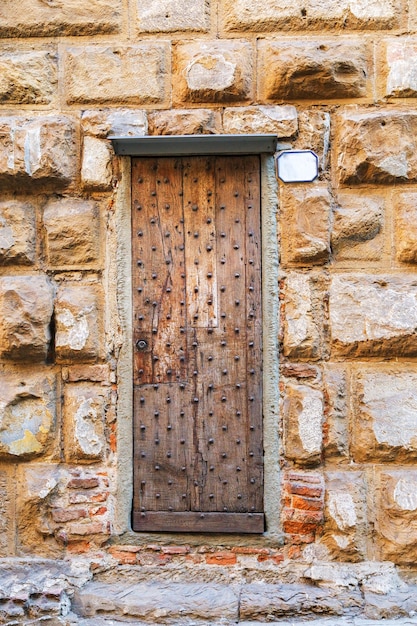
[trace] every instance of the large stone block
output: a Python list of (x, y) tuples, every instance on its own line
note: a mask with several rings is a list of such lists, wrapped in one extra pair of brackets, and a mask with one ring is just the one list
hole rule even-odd
[(222, 128), (220, 112), (209, 109), (193, 109), (189, 110), (173, 110), (155, 111), (149, 115), (149, 135), (174, 135), (181, 134), (185, 135), (200, 134), (216, 134), (221, 133)]
[(203, 41), (178, 44), (174, 50), (173, 69), (173, 96), (175, 103), (185, 103), (192, 102), (203, 103), (244, 102), (252, 97), (252, 46), (245, 41), (235, 40), (228, 41)]
[(302, 465), (314, 465), (320, 462), (321, 457), (323, 436), (322, 430), (323, 422), (323, 395), (321, 391), (307, 385), (290, 382), (286, 384), (283, 406), (284, 418), (284, 428), (285, 456)]
[(347, 457), (348, 453), (348, 387), (347, 372), (343, 365), (335, 364), (326, 364), (323, 373), (324, 392), (325, 402), (325, 423), (323, 427), (324, 434), (323, 441), (323, 445), (325, 457)]
[(46, 276), (34, 275), (32, 276), (9, 276), (0, 278), (0, 351), (1, 357), (18, 361), (42, 361), (46, 359), (51, 338), (50, 327), (53, 309), (54, 288)]
[(64, 395), (64, 447), (66, 460), (69, 462), (98, 460), (102, 458), (105, 448), (104, 430), (106, 407), (109, 400), (109, 388), (87, 383), (66, 384)]
[(99, 138), (106, 138), (112, 136), (120, 137), (121, 136), (132, 136), (136, 137), (148, 134), (147, 129), (147, 116), (146, 112), (142, 110), (120, 109), (102, 109), (100, 110), (91, 110), (83, 111), (81, 117), (81, 126), (83, 134)]
[(75, 124), (71, 119), (63, 116), (46, 116), (33, 118), (17, 117), (0, 117), (0, 186), (9, 185), (20, 189), (22, 185), (32, 185), (37, 182), (43, 185), (53, 183), (55, 187), (68, 184), (75, 175), (77, 157)]
[(281, 256), (283, 264), (301, 264), (305, 265), (316, 264), (322, 264), (328, 261), (330, 252), (330, 222), (331, 198), (326, 185), (306, 185), (288, 186), (282, 185), (280, 190), (281, 234)]
[(315, 100), (363, 97), (367, 96), (368, 86), (367, 79), (369, 74), (370, 58), (369, 48), (363, 43), (358, 41), (343, 43), (333, 40), (303, 41), (282, 41), (267, 41), (259, 43), (258, 73), (260, 77), (259, 96), (260, 101), (274, 101), (307, 99)]
[(364, 478), (361, 472), (336, 471), (327, 473), (325, 477), (326, 490), (325, 503), (325, 522), (323, 534), (320, 540), (328, 549), (332, 558), (342, 560), (356, 561), (364, 558), (366, 542), (366, 492)]
[(47, 52), (33, 52), (0, 52), (0, 103), (13, 105), (30, 104), (50, 104), (57, 89), (57, 66), (55, 54)]
[(417, 193), (406, 192), (404, 193), (396, 193), (393, 199), (394, 204), (396, 256), (400, 262), (417, 263)]
[(288, 105), (282, 106), (237, 107), (231, 108), (226, 108), (223, 115), (224, 132), (232, 134), (271, 133), (276, 135), (281, 138), (289, 138), (296, 134), (298, 128), (297, 111), (295, 107)]
[(383, 74), (385, 81), (384, 95), (394, 97), (416, 97), (417, 93), (417, 40), (407, 38), (406, 40), (402, 39), (394, 39), (386, 41), (385, 46), (386, 66), (384, 67)]
[(101, 287), (93, 284), (88, 285), (78, 284), (68, 285), (64, 284), (59, 288), (55, 306), (55, 321), (56, 325), (55, 344), (57, 362), (86, 361), (94, 360), (101, 356), (103, 339), (103, 315), (104, 307)]
[(336, 260), (358, 260), (375, 261), (380, 259), (384, 248), (384, 229), (385, 205), (383, 197), (364, 195), (354, 195), (342, 192), (338, 197), (338, 201), (333, 211), (333, 226), (331, 236), (331, 246)]
[(40, 373), (35, 374), (24, 372), (17, 374), (1, 372), (0, 377), (0, 393), (1, 397), (0, 412), (0, 458), (10, 460), (26, 460), (52, 451), (52, 446), (56, 428), (56, 399), (55, 376), (50, 373)]
[(377, 536), (377, 546), (380, 551), (381, 557), (399, 564), (415, 564), (417, 557), (417, 471), (412, 469), (405, 470), (382, 470), (376, 489), (377, 510), (375, 524)]
[(266, 2), (253, 2), (253, 0), (223, 0), (222, 21), (223, 28), (228, 31), (253, 31), (262, 32), (280, 29), (291, 30), (297, 30), (316, 29), (342, 27), (364, 29), (369, 29), (382, 27), (391, 28), (398, 26), (401, 16), (401, 3), (396, 0), (381, 0), (377, 2), (370, 2), (363, 0), (311, 0), (307, 3), (300, 0), (270, 0)]
[(83, 142), (82, 160), (81, 169), (81, 181), (84, 188), (92, 190), (103, 191), (110, 190), (112, 183), (113, 174), (112, 165), (112, 158), (114, 154), (109, 141), (89, 136), (85, 136)]
[(348, 274), (333, 276), (330, 291), (330, 321), (333, 350), (336, 354), (353, 357), (360, 356), (389, 356), (393, 357), (417, 354), (417, 335), (415, 331), (417, 324), (417, 284), (412, 278), (380, 275), (370, 276)]
[(80, 266), (96, 264), (99, 259), (100, 249), (100, 220), (99, 209), (96, 203), (78, 198), (65, 197), (49, 201), (44, 209), (43, 220), (46, 236), (46, 251), (48, 264), (54, 268)]
[(355, 423), (352, 429), (352, 449), (355, 460), (360, 461), (386, 461), (407, 462), (417, 458), (417, 372), (409, 369), (396, 367), (387, 371), (369, 370), (363, 369), (357, 374), (355, 394), (356, 399), (355, 416)]
[(291, 273), (286, 278), (283, 289), (283, 307), (284, 311), (283, 322), (283, 349), (284, 355), (290, 358), (304, 358), (317, 359), (321, 355), (323, 346), (320, 328), (321, 322), (321, 314), (319, 301), (323, 299), (316, 279), (310, 276), (299, 273)]
[(149, 0), (145, 3), (137, 0), (137, 6), (140, 32), (150, 32), (154, 33), (182, 31), (182, 32), (199, 31), (206, 32), (210, 26), (210, 7), (209, 0), (166, 0), (162, 3), (161, 0)]
[(363, 111), (355, 109), (347, 111), (337, 119), (336, 141), (334, 143), (335, 166), (338, 178), (340, 182), (348, 185), (360, 183), (373, 184), (389, 184), (401, 182), (415, 182), (417, 178), (417, 114), (412, 110), (387, 110)]
[(168, 96), (167, 85), (168, 59), (169, 48), (167, 44), (144, 43), (140, 45), (122, 47), (98, 46), (89, 46), (68, 49), (65, 56), (65, 75), (66, 99), (68, 103), (109, 104), (129, 104), (146, 105), (162, 103)]
[(35, 0), (21, 0), (18, 4), (7, 1), (2, 3), (0, 14), (0, 36), (2, 37), (82, 35), (115, 32), (119, 31), (121, 20), (122, 0), (92, 0), (87, 4), (81, 0), (68, 0), (64, 2), (46, 2)]
[(35, 207), (28, 202), (24, 202), (12, 200), (8, 200), (0, 202), (0, 263), (3, 265), (15, 264), (22, 265), (32, 265), (35, 259), (36, 247), (35, 212)]

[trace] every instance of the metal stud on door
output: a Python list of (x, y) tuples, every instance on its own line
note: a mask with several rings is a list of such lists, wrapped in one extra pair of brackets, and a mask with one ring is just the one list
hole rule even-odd
[(132, 179), (134, 370), (134, 529), (153, 531), (223, 532), (263, 532), (262, 491), (261, 297), (260, 218), (260, 169), (258, 156), (241, 157), (206, 157), (143, 159), (133, 159)]

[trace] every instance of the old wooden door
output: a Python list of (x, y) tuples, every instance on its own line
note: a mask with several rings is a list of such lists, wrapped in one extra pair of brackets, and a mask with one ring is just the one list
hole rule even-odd
[(211, 157), (133, 159), (132, 171), (134, 382), (134, 497), (133, 526), (135, 530), (207, 532), (263, 532), (261, 338), (260, 177), (259, 156)]

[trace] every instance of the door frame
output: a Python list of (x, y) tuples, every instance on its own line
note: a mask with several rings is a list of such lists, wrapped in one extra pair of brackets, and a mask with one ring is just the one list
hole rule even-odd
[[(115, 533), (128, 536), (131, 541), (138, 535), (145, 541), (149, 533), (132, 531), (131, 519), (133, 484), (133, 359), (131, 249), (131, 156), (120, 156), (119, 161), (119, 178), (116, 190), (114, 208), (109, 226), (107, 245), (106, 280), (109, 295), (116, 284), (116, 299), (109, 301), (108, 324), (118, 324), (120, 330), (117, 347), (119, 351), (116, 370), (118, 392), (117, 411), (117, 450), (123, 451), (117, 455), (116, 477), (117, 491), (115, 495)], [(278, 340), (279, 332), (279, 286), (277, 229), (278, 187), (273, 156), (261, 154), (261, 214), (262, 270), (263, 350), (263, 426), (264, 448), (264, 510), (267, 530), (259, 536), (262, 541), (269, 540), (273, 546), (281, 543), (283, 536), (280, 519), (281, 495), (280, 479), (281, 427), (279, 412)], [(201, 542), (200, 535), (182, 534), (182, 540), (194, 545)], [(164, 533), (164, 541), (178, 541), (178, 534)], [(227, 535), (229, 545), (240, 542), (241, 536)], [(210, 535), (204, 534), (206, 543)], [(218, 535), (214, 541), (218, 543), (220, 539)]]

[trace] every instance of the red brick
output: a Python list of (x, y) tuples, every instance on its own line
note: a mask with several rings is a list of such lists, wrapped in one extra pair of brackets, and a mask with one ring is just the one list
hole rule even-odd
[(109, 493), (107, 492), (102, 492), (104, 493), (95, 494), (90, 496), (90, 501), (93, 502), (97, 503), (98, 502), (104, 502), (107, 500)]
[(95, 509), (90, 513), (94, 516), (100, 515), (104, 515), (108, 510), (107, 507), (103, 506), (100, 507)]
[(321, 510), (323, 509), (323, 500), (319, 499), (314, 499), (305, 497), (305, 498), (294, 495), (291, 503), (292, 507), (298, 509), (314, 511)]
[(55, 522), (66, 522), (83, 518), (87, 517), (87, 511), (84, 509), (70, 509), (58, 508), (52, 510), (52, 517)]
[(312, 533), (316, 530), (317, 524), (311, 523), (306, 523), (298, 521), (287, 520), (283, 522), (283, 528), (286, 533), (295, 534), (303, 534), (303, 535), (307, 534)]
[(110, 554), (121, 564), (126, 564), (135, 565), (137, 562), (137, 553), (133, 552), (122, 551), (112, 547), (109, 550)]
[(95, 476), (90, 478), (74, 478), (68, 482), (68, 488), (77, 489), (88, 489), (100, 486), (99, 485), (99, 481)]
[(298, 483), (292, 483), (289, 487), (288, 491), (293, 494), (311, 497), (321, 497), (323, 494), (323, 488), (319, 487), (311, 487)]
[(288, 472), (285, 478), (290, 481), (299, 481), (309, 483), (320, 484), (324, 483), (322, 477), (316, 474), (308, 473), (310, 474), (298, 472)]
[(236, 564), (237, 560), (237, 556), (232, 552), (226, 551), (219, 552), (208, 554), (206, 556), (206, 563), (216, 565), (232, 565)]
[(282, 519), (286, 521), (292, 520), (297, 521), (304, 523), (312, 523), (319, 524), (323, 519), (323, 511), (309, 511), (298, 509), (284, 509), (282, 512)]

